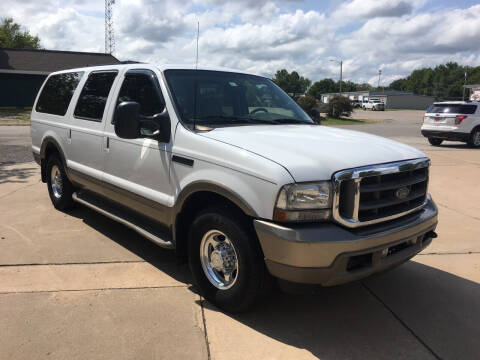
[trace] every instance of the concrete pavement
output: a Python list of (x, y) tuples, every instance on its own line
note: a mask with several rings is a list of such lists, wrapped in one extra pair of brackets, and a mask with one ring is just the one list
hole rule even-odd
[(357, 283), (331, 288), (286, 285), (288, 293), (276, 292), (269, 301), (248, 313), (234, 316), (225, 314), (199, 298), (191, 284), (187, 265), (177, 263), (172, 252), (158, 248), (132, 231), (85, 208), (79, 207), (66, 213), (58, 212), (51, 206), (45, 184), (40, 182), (38, 167), (33, 162), (0, 165), (0, 358), (18, 359), (69, 358), (110, 359), (154, 358), (197, 359), (306, 359), (313, 358), (336, 359), (390, 359), (394, 358), (425, 359), (478, 359), (480, 326), (480, 200), (476, 185), (480, 175), (480, 151), (459, 146), (434, 148), (424, 144), (432, 161), (430, 190), (440, 209), (439, 237), (420, 255), (395, 270)]

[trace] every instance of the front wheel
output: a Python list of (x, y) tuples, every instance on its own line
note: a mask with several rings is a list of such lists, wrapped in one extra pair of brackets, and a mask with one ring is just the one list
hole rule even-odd
[(469, 146), (475, 148), (479, 148), (480, 146), (480, 128), (478, 128), (473, 130), (467, 142)]
[(443, 139), (435, 138), (428, 138), (429, 143), (434, 146), (440, 146), (443, 141)]
[(260, 247), (253, 230), (249, 228), (247, 221), (238, 221), (243, 217), (223, 209), (212, 208), (200, 213), (194, 221), (189, 234), (189, 263), (193, 278), (203, 296), (212, 303), (229, 312), (238, 312), (246, 310), (268, 293), (272, 285), (273, 279), (266, 269)]

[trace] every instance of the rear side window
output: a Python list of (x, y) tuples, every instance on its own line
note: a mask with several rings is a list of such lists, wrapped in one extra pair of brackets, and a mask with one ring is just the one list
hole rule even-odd
[(477, 105), (454, 104), (435, 104), (427, 108), (427, 112), (432, 113), (442, 113), (463, 114), (474, 114), (477, 108)]
[(64, 73), (50, 76), (43, 88), (36, 106), (36, 112), (45, 113), (63, 116), (66, 114), (69, 105), (74, 92), (84, 72), (74, 72), (72, 73)]
[(117, 75), (117, 71), (110, 71), (108, 72), (95, 72), (90, 74), (83, 88), (74, 111), (74, 116), (83, 119), (95, 121), (100, 121), (102, 120), (105, 107), (108, 96), (114, 80)]
[(128, 74), (126, 75), (118, 96), (117, 105), (126, 101), (134, 101), (140, 103), (140, 115), (149, 117), (162, 112), (165, 107), (165, 102), (160, 93), (155, 85), (154, 81), (157, 81), (154, 74), (144, 73), (138, 73)]

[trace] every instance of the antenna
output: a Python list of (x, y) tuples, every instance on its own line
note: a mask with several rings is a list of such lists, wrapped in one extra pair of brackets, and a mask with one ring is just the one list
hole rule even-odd
[(197, 71), (198, 65), (198, 53), (199, 37), (199, 21), (197, 21), (197, 33), (196, 50), (196, 63), (195, 68)]
[(113, 24), (113, 4), (115, 4), (115, 0), (105, 0), (105, 53), (112, 54), (115, 50), (115, 44)]

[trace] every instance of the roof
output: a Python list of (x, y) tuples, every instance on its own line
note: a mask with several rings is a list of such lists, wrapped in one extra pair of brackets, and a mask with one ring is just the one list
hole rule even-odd
[(67, 51), (22, 49), (0, 48), (0, 72), (8, 72), (37, 74), (47, 74), (56, 71), (72, 68), (122, 63), (111, 54), (100, 53)]
[(117, 69), (118, 70), (127, 68), (130, 69), (157, 69), (161, 71), (170, 70), (198, 70), (219, 71), (237, 73), (251, 75), (256, 75), (251, 73), (239, 70), (217, 67), (201, 66), (197, 66), (189, 64), (159, 64), (137, 63), (131, 63), (127, 64), (120, 62), (109, 66), (101, 66), (89, 67), (87, 70), (83, 67), (67, 69), (59, 72), (84, 71), (86, 70), (91, 71), (96, 71)]

